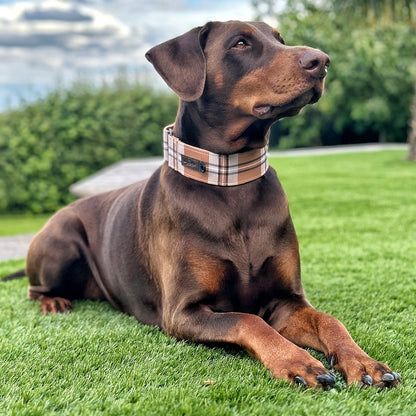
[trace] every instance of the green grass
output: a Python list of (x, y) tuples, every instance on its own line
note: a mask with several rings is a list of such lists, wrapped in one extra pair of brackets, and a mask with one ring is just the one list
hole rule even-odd
[[(416, 329), (416, 164), (404, 161), (404, 152), (388, 152), (290, 158), (273, 158), (270, 163), (276, 168), (290, 200), (292, 214), (300, 241), (304, 287), (312, 305), (341, 319), (361, 346), (376, 359), (386, 362), (403, 376), (403, 384), (396, 390), (378, 392), (374, 389), (360, 390), (338, 381), (336, 389), (327, 392), (299, 389), (273, 379), (265, 368), (242, 351), (208, 347), (174, 340), (157, 329), (138, 324), (135, 320), (112, 309), (108, 304), (85, 301), (75, 302), (73, 314), (44, 317), (38, 312), (39, 305), (26, 299), (27, 280), (0, 283), (0, 414), (15, 415), (314, 415), (416, 415), (416, 357), (414, 344)], [(1, 276), (23, 266), (25, 261), (13, 261), (0, 264)], [(216, 384), (204, 385), (205, 380), (214, 380)]]
[(28, 234), (37, 232), (45, 223), (50, 216), (45, 214), (43, 215), (37, 215), (12, 214), (8, 215), (0, 215), (0, 236), (9, 236), (21, 234)]

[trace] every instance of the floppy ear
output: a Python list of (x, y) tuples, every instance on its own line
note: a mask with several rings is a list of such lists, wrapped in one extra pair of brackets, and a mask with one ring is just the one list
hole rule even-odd
[(184, 101), (194, 101), (202, 95), (205, 86), (206, 72), (206, 61), (202, 46), (203, 38), (207, 31), (207, 26), (195, 28), (184, 34), (154, 47), (147, 52), (145, 56), (154, 66), (157, 71), (172, 90)]

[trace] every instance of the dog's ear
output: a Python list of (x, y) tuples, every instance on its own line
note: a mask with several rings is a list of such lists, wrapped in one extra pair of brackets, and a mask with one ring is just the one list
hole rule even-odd
[(146, 57), (154, 66), (157, 71), (172, 90), (184, 101), (194, 101), (202, 95), (205, 86), (206, 72), (206, 61), (203, 49), (203, 44), (208, 31), (208, 25), (195, 28), (184, 34), (154, 47), (146, 53)]

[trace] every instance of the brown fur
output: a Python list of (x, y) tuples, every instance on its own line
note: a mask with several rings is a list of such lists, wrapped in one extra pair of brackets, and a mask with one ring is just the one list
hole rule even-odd
[[(289, 212), (287, 199), (274, 170), (270, 168), (264, 176), (247, 184), (225, 188), (200, 183), (182, 176), (164, 164), (150, 179), (115, 191), (79, 200), (57, 213), (33, 240), (27, 258), (27, 273), (30, 280), (29, 297), (42, 300), (42, 312), (62, 312), (70, 308), (69, 298), (107, 299), (116, 308), (134, 316), (142, 323), (159, 326), (174, 337), (201, 342), (227, 342), (242, 346), (263, 363), (275, 377), (312, 386), (329, 387), (336, 381), (322, 364), (300, 347), (310, 347), (323, 351), (346, 377), (348, 382), (371, 384), (368, 377), (381, 387), (395, 386), (399, 381), (399, 375), (369, 357), (355, 344), (342, 324), (334, 318), (313, 309), (306, 298), (301, 283), (298, 243)], [(167, 83), (181, 97), (173, 133), (186, 143), (214, 152), (228, 154), (264, 146), (268, 139), (269, 126), (278, 119), (298, 113), (303, 106), (318, 100), (322, 93), (328, 58), (324, 53), (310, 48), (285, 46), (279, 33), (263, 23), (212, 22), (151, 49), (146, 55)]]

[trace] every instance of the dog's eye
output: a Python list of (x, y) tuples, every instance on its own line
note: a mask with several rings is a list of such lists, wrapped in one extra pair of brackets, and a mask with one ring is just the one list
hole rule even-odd
[(239, 49), (243, 49), (248, 46), (248, 44), (246, 40), (244, 39), (239, 39), (234, 45), (233, 47)]

